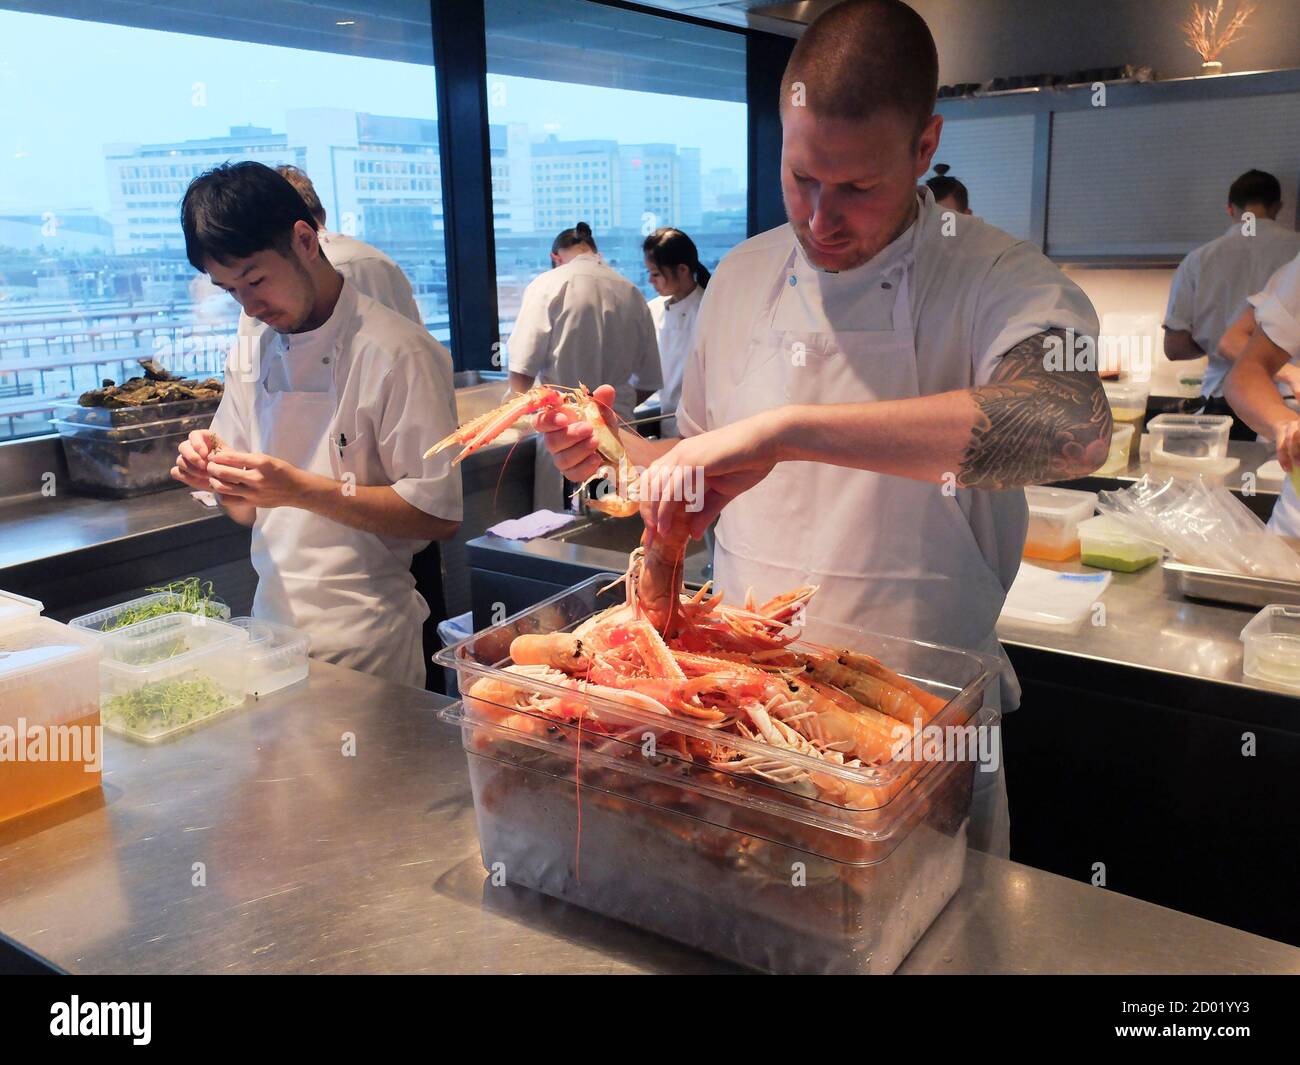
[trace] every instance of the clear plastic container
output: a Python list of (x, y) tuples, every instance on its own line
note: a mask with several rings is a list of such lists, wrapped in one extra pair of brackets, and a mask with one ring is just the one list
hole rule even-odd
[(1136, 430), (1132, 424), (1122, 424), (1114, 423), (1108, 456), (1105, 462), (1092, 476), (1113, 477), (1123, 474), (1128, 468), (1133, 450), (1133, 436)]
[[(597, 576), (439, 653), (438, 663), (457, 669), (464, 701), (443, 714), (463, 730), (485, 869), (503, 869), (507, 879), (750, 966), (778, 972), (892, 972), (959, 887), (976, 762), (966, 759), (924, 761), (900, 756), (878, 767), (847, 768), (728, 733), (727, 746), (765, 758), (774, 772), (764, 778), (713, 766), (682, 752), (673, 740), (715, 742), (719, 733), (685, 718), (672, 717), (670, 730), (660, 714), (503, 670), (515, 635), (568, 629), (622, 598), (618, 591), (599, 592), (616, 574)], [(818, 639), (870, 653), (923, 688), (948, 699), (929, 724), (942, 731), (993, 725), (998, 714), (982, 707), (985, 688), (996, 679), (996, 666), (981, 655), (822, 623)], [(587, 719), (615, 732), (596, 731), (516, 709), (513, 692), (579, 699)], [(831, 778), (846, 785), (837, 801), (823, 785)]]
[(309, 634), (301, 630), (249, 617), (233, 618), (231, 624), (247, 631), (249, 638), (246, 673), (246, 693), (255, 698), (259, 698), (304, 680), (308, 676), (310, 640)]
[(0, 727), (14, 736), (14, 745), (0, 761), (0, 822), (100, 786), (102, 761), (98, 682), (99, 642), (95, 637), (42, 617), (32, 615), (0, 630)]
[(56, 419), (69, 425), (82, 425), (115, 428), (167, 421), (189, 416), (214, 414), (220, 403), (220, 398), (190, 399), (172, 402), (113, 408), (103, 407), (87, 407), (74, 402), (53, 404), (53, 411)]
[(0, 590), (0, 630), (30, 621), (43, 613), (44, 605), (40, 601)]
[(1129, 463), (1133, 462), (1137, 457), (1137, 443), (1140, 437), (1145, 420), (1150, 388), (1149, 382), (1117, 381), (1104, 381), (1103, 386), (1111, 408), (1113, 424), (1117, 427), (1124, 425), (1132, 426), (1134, 432), (1130, 440)]
[(227, 622), (183, 613), (174, 613), (140, 622), (99, 637), (102, 649), (100, 669), (101, 706), (105, 728), (138, 739), (153, 743), (245, 703), (249, 633)]
[[(179, 606), (178, 596), (170, 592), (158, 592), (138, 598), (73, 619), (69, 624), (75, 628), (101, 633), (107, 633), (121, 628), (120, 620), (127, 612), (140, 608), (173, 601)], [(229, 620), (231, 616), (231, 608), (217, 597), (207, 599), (207, 616), (224, 621)]]
[(1148, 424), (1147, 430), (1151, 437), (1151, 462), (1156, 463), (1166, 460), (1220, 460), (1226, 456), (1228, 439), (1233, 419), (1225, 415), (1167, 414), (1156, 415)]
[(1242, 630), (1240, 635), (1244, 648), (1243, 675), (1300, 692), (1300, 607), (1274, 604), (1264, 607)]
[(1125, 572), (1135, 572), (1157, 561), (1163, 552), (1160, 546), (1136, 536), (1121, 522), (1107, 515), (1099, 515), (1080, 523), (1078, 530), (1080, 545), (1080, 561), (1085, 565)]
[(59, 433), (73, 486), (87, 493), (120, 498), (178, 486), (170, 475), (180, 443), (194, 430), (208, 428), (212, 414), (202, 414), (121, 427), (108, 427), (55, 420), (53, 424)]
[(1096, 511), (1097, 493), (1043, 486), (1027, 486), (1025, 492), (1029, 508), (1029, 522), (1023, 552), (1023, 557), (1055, 561), (1067, 560), (1079, 554), (1078, 526)]

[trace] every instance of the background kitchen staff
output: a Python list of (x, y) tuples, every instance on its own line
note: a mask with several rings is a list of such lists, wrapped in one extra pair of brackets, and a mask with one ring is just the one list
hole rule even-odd
[[(682, 442), (656, 442), (621, 433), (635, 462), (650, 466), (645, 487), (704, 471), (706, 506), (694, 515), (668, 499), (643, 504), (642, 513), (652, 533), (686, 518), (697, 536), (720, 510), (715, 570), (721, 591), (738, 602), (751, 586), (759, 600), (809, 582), (822, 586), (811, 613), (830, 621), (1002, 655), (993, 628), (1019, 563), (1028, 520), (1022, 485), (1085, 476), (1107, 455), (1111, 419), (1101, 383), (1094, 371), (1051, 369), (1065, 329), (1096, 337), (1097, 317), (1086, 296), (1034, 247), (966, 215), (948, 227), (930, 192), (916, 189), (939, 143), (942, 119), (934, 113), (939, 63), (924, 20), (899, 0), (848, 0), (822, 14), (799, 39), (784, 76), (782, 182), (789, 224), (750, 239), (722, 259), (705, 294), (678, 411)], [(537, 420), (562, 469), (577, 479), (594, 472), (590, 429), (556, 411)], [(1004, 854), (1009, 843), (1002, 774), (978, 773), (972, 841)], [(1014, 709), (1020, 692), (1004, 658), (1003, 708)]]
[(426, 331), (355, 289), (324, 257), (306, 204), (285, 178), (257, 162), (217, 167), (193, 180), (181, 205), (187, 257), (263, 325), (232, 352), (222, 401), (210, 431), (195, 431), (181, 447), (173, 476), (196, 488), (214, 490), (229, 516), (252, 529), (252, 560), (259, 577), (252, 613), (308, 631), (316, 657), (417, 687), (425, 683), (421, 626), (429, 611), (409, 571), (413, 554), (431, 542), (453, 536), (461, 518), (461, 484), (446, 455), (422, 458), (428, 445), (456, 427), (450, 356)]
[[(711, 273), (700, 261), (696, 245), (686, 233), (670, 227), (661, 227), (648, 236), (642, 244), (646, 267), (651, 284), (658, 295), (648, 303), (656, 331), (663, 382), (660, 392), (660, 410), (665, 415), (675, 414), (680, 398), (682, 378), (692, 342), (700, 304)], [(677, 436), (675, 418), (667, 418), (661, 425), (661, 436)]]
[[(1248, 295), (1260, 291), (1274, 272), (1300, 252), (1300, 235), (1274, 221), (1281, 206), (1281, 187), (1275, 176), (1253, 168), (1239, 176), (1230, 186), (1226, 211), (1232, 221), (1222, 235), (1190, 252), (1180, 264), (1173, 278), (1165, 320), (1164, 352), (1172, 360), (1187, 360), (1209, 355), (1201, 392), (1206, 401), (1202, 413), (1233, 415), (1233, 409), (1224, 397), (1224, 381), (1232, 365), (1231, 354), (1221, 351), (1221, 341), (1229, 326), (1246, 308)], [(1254, 438), (1247, 425), (1235, 420), (1231, 436), (1235, 439)], [(1300, 375), (1284, 368), (1282, 382), (1288, 388)]]
[[(1279, 462), (1287, 472), (1300, 468), (1300, 413), (1288, 406), (1273, 385), (1273, 379), (1283, 367), (1300, 364), (1300, 256), (1276, 270), (1262, 291), (1250, 297), (1256, 324), (1244, 351), (1234, 364), (1225, 382), (1225, 395), (1244, 420), (1265, 438), (1275, 442)], [(1268, 524), (1271, 530), (1285, 536), (1300, 537), (1300, 504), (1292, 479), (1287, 477)]]
[[(526, 392), (536, 381), (572, 387), (608, 382), (615, 386), (612, 411), (623, 421), (631, 420), (635, 406), (663, 385), (653, 320), (640, 290), (598, 258), (595, 239), (584, 221), (556, 236), (550, 256), (552, 268), (528, 284), (508, 346), (511, 391)], [(565, 505), (563, 479), (544, 449), (538, 449), (535, 477), (534, 506), (559, 510)]]
[[(360, 292), (376, 300), (424, 328), (423, 318), (408, 280), (398, 265), (378, 248), (345, 234), (331, 232), (326, 227), (327, 214), (308, 175), (297, 167), (285, 164), (275, 168), (299, 193), (317, 224), (318, 239), (326, 259)], [(241, 311), (238, 330), (239, 335), (250, 335), (259, 325), (245, 312)]]

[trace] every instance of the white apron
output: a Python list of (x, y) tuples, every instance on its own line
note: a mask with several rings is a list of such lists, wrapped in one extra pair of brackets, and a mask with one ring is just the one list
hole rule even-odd
[[(350, 528), (297, 507), (259, 509), (252, 536), (251, 558), (259, 577), (253, 608), (254, 616), (304, 629), (311, 635), (311, 656), (396, 682), (424, 688), (426, 675), (422, 647), (422, 626), (429, 613), (409, 571), (377, 536)], [(252, 450), (279, 457), (309, 472), (339, 480), (349, 465), (348, 450), (369, 442), (353, 441), (340, 448), (336, 426), (337, 380), (332, 378), (330, 392), (267, 392), (266, 378), (272, 360), (267, 358), (257, 388), (252, 430)], [(335, 367), (349, 331), (346, 322), (331, 359)]]
[[(807, 583), (822, 586), (810, 611), (809, 639), (817, 640), (816, 617), (900, 637), (952, 645), (997, 656), (1012, 676), (993, 629), (1006, 592), (982, 553), (956, 497), (944, 494), (938, 484), (818, 463), (780, 462), (765, 479), (724, 508), (718, 525), (714, 572), (721, 592), (739, 602), (751, 586), (758, 601)], [(795, 276), (796, 251), (792, 251), (749, 335), (730, 390), (718, 409), (718, 422), (724, 425), (783, 404), (856, 403), (918, 397), (919, 388), (910, 299), (910, 254), (886, 275), (869, 282), (895, 288), (891, 331), (790, 332), (776, 328), (780, 299)], [(1004, 778), (1000, 773), (976, 773), (977, 800), (971, 828), (971, 845), (1005, 856), (1009, 839)], [(1001, 705), (996, 680), (985, 697), (988, 705)]]

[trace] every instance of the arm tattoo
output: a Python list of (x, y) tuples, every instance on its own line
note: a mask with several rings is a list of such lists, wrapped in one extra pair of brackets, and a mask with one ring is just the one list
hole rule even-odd
[(1083, 476), (1099, 466), (1106, 459), (1112, 416), (1097, 373), (1089, 370), (1049, 369), (1044, 356), (1060, 343), (1063, 351), (1067, 341), (1064, 331), (1055, 329), (1034, 335), (1008, 350), (989, 383), (971, 391), (977, 410), (971, 437), (964, 453), (958, 477), (960, 486), (999, 490)]

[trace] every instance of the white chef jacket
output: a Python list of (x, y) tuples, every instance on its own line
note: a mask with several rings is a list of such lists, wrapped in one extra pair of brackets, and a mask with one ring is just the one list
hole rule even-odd
[[(1293, 365), (1300, 364), (1300, 255), (1278, 269), (1260, 292), (1250, 295), (1249, 302), (1254, 307), (1257, 327), (1274, 343), (1288, 354)], [(1281, 493), (1268, 523), (1269, 529), (1282, 535), (1300, 537), (1300, 504), (1289, 476), (1284, 480)]]
[(670, 304), (666, 296), (657, 296), (648, 303), (656, 331), (663, 382), (660, 397), (660, 406), (662, 414), (669, 415), (676, 411), (680, 399), (682, 380), (693, 337), (704, 290), (698, 283), (687, 296)]
[[(423, 328), (423, 318), (408, 280), (398, 265), (379, 249), (352, 237), (320, 229), (317, 234), (324, 256), (357, 291), (372, 298)], [(259, 324), (241, 310), (237, 335), (250, 336)]]
[[(339, 396), (330, 435), (345, 436), (348, 442), (337, 462), (339, 475), (354, 473), (358, 486), (389, 485), (407, 502), (426, 513), (454, 522), (462, 519), (462, 497), (460, 473), (450, 465), (449, 452), (426, 459), (422, 456), (430, 445), (456, 429), (457, 422), (450, 353), (424, 330), (366, 295), (356, 292), (350, 300), (341, 295), (332, 318), (317, 330), (284, 338), (262, 323), (253, 322), (252, 344), (236, 345), (226, 366), (224, 396), (212, 423), (212, 430), (235, 450), (250, 451), (256, 383), (260, 380), (261, 360), (283, 358), (287, 364), (283, 371), (268, 366), (268, 390), (328, 391), (327, 372)], [(428, 542), (378, 537), (404, 553), (421, 550)], [(322, 350), (331, 350), (336, 339), (342, 339), (341, 355), (326, 365), (314, 357)]]
[(1274, 271), (1300, 253), (1300, 234), (1265, 218), (1258, 218), (1253, 236), (1243, 235), (1241, 222), (1233, 222), (1222, 235), (1190, 252), (1179, 265), (1172, 282), (1164, 329), (1187, 331), (1209, 357), (1201, 390), (1204, 397), (1222, 396), (1224, 381), (1232, 363), (1216, 353), (1222, 334), (1246, 308), (1248, 296), (1262, 289)]
[[(899, 269), (909, 270), (910, 299), (920, 396), (987, 384), (1003, 354), (1020, 341), (1050, 328), (1073, 329), (1077, 336), (1097, 336), (1098, 320), (1090, 301), (1036, 248), (970, 216), (955, 215), (955, 233), (944, 236), (944, 214), (927, 188), (922, 192), (916, 223), (865, 265), (836, 276), (823, 304), (816, 286), (799, 286), (812, 300), (800, 310), (797, 300), (781, 304), (774, 328), (809, 334), (890, 330)], [(783, 289), (781, 275), (791, 258), (802, 261), (791, 226), (785, 225), (747, 240), (723, 258), (704, 295), (677, 413), (679, 431), (687, 437), (721, 426), (716, 410), (732, 391), (746, 386), (732, 370), (754, 322), (773, 314), (769, 294)], [(1019, 569), (1028, 520), (1024, 492), (958, 488), (955, 493), (978, 547), (1006, 593)], [(748, 540), (769, 543), (772, 551), (798, 557), (799, 546), (783, 528), (747, 530)], [(845, 559), (880, 548), (845, 528), (842, 548)], [(899, 534), (925, 536), (915, 516), (897, 514)], [(1004, 685), (1003, 709), (1014, 709), (1019, 696), (1013, 684)], [(717, 538), (728, 551), (728, 511), (722, 511)], [(750, 406), (778, 406), (781, 396), (755, 397)], [(825, 620), (861, 626), (861, 618), (827, 616)], [(995, 620), (1000, 603), (980, 605)], [(928, 639), (927, 633), (899, 632), (903, 637)], [(742, 588), (720, 590), (732, 597), (745, 594)], [(816, 512), (798, 519), (816, 522)]]
[(653, 319), (642, 293), (628, 280), (588, 252), (533, 279), (526, 288), (515, 326), (508, 342), (509, 370), (549, 383), (567, 386), (609, 384), (616, 388), (615, 411), (620, 418), (631, 420), (637, 390), (653, 392), (663, 385)]

